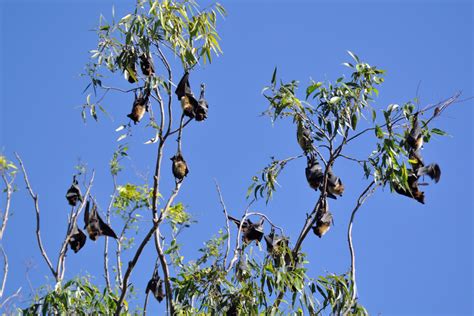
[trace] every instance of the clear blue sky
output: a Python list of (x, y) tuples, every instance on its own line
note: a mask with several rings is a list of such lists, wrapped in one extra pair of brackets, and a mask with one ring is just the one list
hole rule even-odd
[[(300, 153), (291, 122), (279, 122), (274, 126), (260, 114), (267, 106), (260, 92), (269, 81), (274, 66), (285, 80), (297, 79), (306, 84), (310, 78), (334, 80), (346, 70), (340, 63), (350, 60), (345, 50), (354, 51), (364, 60), (388, 71), (376, 103), (380, 107), (413, 99), (420, 81), (419, 96), (423, 105), (439, 101), (462, 89), (464, 97), (473, 96), (473, 7), (471, 1), (277, 1), (242, 1), (225, 4), (229, 14), (219, 25), (224, 55), (190, 77), (196, 89), (201, 81), (208, 83), (209, 119), (202, 124), (194, 124), (185, 132), (184, 149), (191, 171), (179, 198), (199, 222), (182, 234), (183, 252), (188, 260), (196, 256), (196, 250), (224, 224), (213, 181), (218, 178), (228, 209), (239, 216), (246, 204), (245, 195), (251, 177), (268, 163), (270, 155), (280, 158)], [(131, 96), (113, 95), (104, 103), (115, 120), (102, 116), (99, 124), (90, 120), (83, 125), (78, 106), (84, 102), (82, 91), (87, 83), (79, 75), (97, 41), (94, 32), (89, 31), (96, 25), (100, 12), (109, 17), (114, 2), (119, 16), (131, 6), (124, 1), (0, 1), (0, 150), (11, 158), (16, 151), (23, 157), (33, 186), (40, 196), (44, 244), (54, 261), (64, 234), (68, 209), (64, 196), (79, 158), (97, 171), (93, 192), (104, 211), (112, 186), (108, 171), (108, 162), (117, 144), (114, 129), (125, 121), (132, 101)], [(473, 100), (451, 107), (435, 124), (453, 136), (433, 139), (424, 150), (425, 161), (438, 162), (442, 169), (441, 182), (426, 188), (426, 204), (422, 205), (403, 197), (380, 191), (359, 212), (354, 229), (360, 302), (374, 315), (467, 315), (473, 313), (473, 162)], [(34, 209), (19, 176), (17, 183), (20, 190), (14, 196), (11, 219), (3, 242), (10, 259), (10, 273), (6, 290), (6, 296), (22, 287), (22, 301), (29, 299), (30, 291), (25, 273), (27, 263), (34, 263), (28, 275), (35, 290), (50, 277), (36, 244), (34, 232)], [(327, 272), (344, 273), (350, 265), (345, 236), (348, 219), (356, 197), (365, 184), (357, 166), (344, 162), (336, 167), (346, 186), (346, 195), (332, 205), (336, 226), (322, 239), (310, 235), (302, 246), (311, 263), (310, 276)], [(281, 186), (270, 205), (257, 204), (254, 209), (265, 212), (294, 239), (317, 196), (306, 184), (304, 176), (305, 161), (301, 160), (289, 165), (280, 179)], [(119, 183), (141, 181), (137, 174), (152, 174), (155, 147), (141, 145), (152, 133), (141, 125), (136, 126), (130, 143), (132, 160), (125, 162), (129, 171), (119, 178)], [(88, 272), (101, 284), (103, 238), (95, 243), (89, 240), (81, 253), (68, 255), (67, 278)], [(150, 243), (132, 276), (141, 297), (153, 268), (154, 250)], [(165, 196), (171, 191), (171, 182), (167, 181), (162, 191)], [(164, 174), (169, 177), (170, 161), (165, 159)], [(171, 156), (176, 147), (168, 144), (166, 157)], [(151, 311), (163, 308), (153, 301)]]

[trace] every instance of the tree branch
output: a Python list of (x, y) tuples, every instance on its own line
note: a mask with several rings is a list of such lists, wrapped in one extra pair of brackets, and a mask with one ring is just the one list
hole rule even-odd
[(219, 185), (216, 179), (215, 178), (215, 183), (217, 192), (220, 200), (220, 203), (223, 209), (223, 212), (225, 217), (226, 225), (227, 239), (227, 243), (225, 255), (223, 265), (224, 269), (227, 265), (227, 262), (230, 249), (230, 237), (231, 239), (230, 231), (228, 215), (227, 211), (222, 195)]
[(44, 248), (41, 237), (40, 228), (40, 212), (38, 199), (38, 195), (34, 193), (29, 182), (28, 176), (22, 161), (19, 155), (16, 152), (15, 155), (20, 164), (26, 185), (28, 191), (34, 202), (36, 214), (36, 232), (37, 242), (41, 253), (51, 272), (56, 280), (58, 280), (58, 273), (54, 269), (52, 264)]
[(351, 268), (350, 277), (352, 288), (351, 304), (350, 304), (349, 308), (351, 308), (356, 298), (357, 294), (356, 274), (355, 259), (355, 253), (353, 245), (352, 232), (353, 225), (355, 218), (357, 212), (360, 207), (366, 200), (369, 197), (374, 193), (378, 186), (377, 184), (374, 188), (371, 187), (375, 185), (375, 181), (372, 181), (365, 189), (358, 198), (357, 203), (351, 214), (350, 220), (348, 226), (348, 231), (347, 236), (348, 242), (351, 258)]

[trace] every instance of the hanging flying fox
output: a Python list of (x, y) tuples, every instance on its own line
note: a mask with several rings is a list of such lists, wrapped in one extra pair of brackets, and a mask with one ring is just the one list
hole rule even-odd
[(305, 173), (307, 181), (311, 188), (315, 190), (319, 189), (322, 183), (324, 176), (322, 169), (316, 157), (312, 154), (308, 156), (307, 157), (307, 166), (305, 170)]
[(131, 113), (127, 115), (134, 123), (135, 124), (139, 123), (143, 117), (146, 111), (147, 112), (149, 111), (148, 110), (149, 93), (145, 92), (145, 96), (144, 94), (143, 96), (141, 92), (138, 97), (136, 95), (134, 100)]
[(418, 113), (413, 116), (411, 131), (407, 134), (406, 142), (410, 148), (411, 149), (415, 151), (419, 150), (423, 145), (423, 138), (422, 131), (419, 125), (418, 117)]
[(235, 267), (235, 275), (238, 281), (242, 282), (246, 280), (250, 275), (250, 273), (247, 261), (247, 256), (245, 253), (240, 255), (239, 259)]
[(189, 173), (189, 170), (185, 160), (184, 159), (181, 153), (178, 152), (175, 156), (169, 159), (172, 160), (172, 171), (174, 176), (179, 182), (183, 180), (185, 176)]
[[(259, 222), (255, 223), (252, 223), (250, 219), (247, 218), (243, 223), (241, 228), (243, 235), (242, 233), (242, 238), (245, 244), (249, 244), (251, 241), (256, 240), (257, 243), (259, 243), (263, 237), (264, 233), (263, 232), (263, 228), (264, 218), (262, 217)], [(233, 221), (239, 228), (240, 226), (241, 221), (229, 215), (228, 219)]]
[(82, 202), (83, 200), (76, 176), (75, 174), (73, 177), (73, 181), (70, 187), (67, 191), (66, 195), (66, 199), (68, 200), (69, 205), (74, 206), (76, 206), (78, 201)]
[(314, 150), (313, 144), (313, 140), (311, 136), (311, 132), (309, 128), (300, 120), (299, 120), (297, 124), (297, 139), (298, 143), (306, 155), (310, 151)]
[[(327, 176), (327, 195), (328, 197), (333, 199), (337, 199), (337, 196), (342, 196), (342, 195), (344, 191), (344, 186), (341, 179), (334, 174), (331, 167), (328, 167)], [(322, 191), (322, 186), (320, 188)]]
[(95, 241), (99, 237), (104, 235), (110, 237), (117, 239), (118, 238), (114, 231), (102, 220), (98, 213), (96, 204), (93, 202), (92, 210), (89, 212), (90, 205), (90, 201), (87, 201), (84, 216), (84, 220), (85, 224), (84, 228), (87, 230), (90, 239)]
[[(289, 243), (288, 238), (282, 236), (276, 235), (273, 227), (270, 234), (264, 236), (267, 248), (267, 252), (273, 257), (274, 262), (276, 266), (282, 266), (283, 262), (284, 257), (284, 264), (288, 266), (291, 262), (291, 256), (288, 251), (288, 247)], [(284, 256), (282, 256), (283, 254), (284, 252)]]
[(185, 115), (191, 118), (195, 118), (195, 111), (199, 106), (198, 102), (195, 98), (192, 92), (189, 82), (189, 73), (187, 70), (178, 84), (177, 89), (176, 87), (175, 93), (180, 101), (183, 111)]
[(71, 249), (76, 253), (85, 245), (87, 238), (85, 234), (78, 228), (76, 224), (75, 224), (72, 229), (70, 237), (68, 243)]
[(164, 298), (165, 297), (163, 289), (163, 281), (160, 277), (157, 270), (156, 269), (151, 280), (150, 279), (147, 285), (145, 293), (147, 294), (151, 291), (153, 295), (156, 299), (160, 303)]
[(320, 238), (328, 232), (330, 228), (333, 221), (333, 219), (332, 215), (329, 211), (327, 205), (327, 201), (323, 200), (316, 214), (316, 224), (312, 227), (314, 234), (315, 234)]
[(201, 84), (201, 91), (200, 98), (198, 101), (198, 105), (196, 109), (195, 107), (195, 117), (196, 121), (202, 121), (206, 119), (208, 114), (208, 104), (204, 96), (205, 92), (205, 84)]
[(139, 56), (140, 62), (140, 67), (142, 72), (144, 76), (150, 76), (154, 74), (155, 72), (154, 67), (151, 56), (145, 53), (143, 53)]

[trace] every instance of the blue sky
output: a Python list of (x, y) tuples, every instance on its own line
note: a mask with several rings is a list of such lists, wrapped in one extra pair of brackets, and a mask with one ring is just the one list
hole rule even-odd
[[(212, 64), (192, 74), (191, 81), (196, 90), (201, 80), (207, 83), (207, 98), (210, 105), (209, 119), (201, 124), (194, 123), (185, 131), (184, 152), (191, 171), (179, 197), (199, 223), (182, 234), (183, 252), (188, 260), (196, 256), (196, 250), (224, 224), (214, 185), (214, 177), (219, 181), (229, 212), (239, 216), (246, 205), (245, 194), (252, 176), (269, 162), (270, 156), (278, 158), (299, 154), (292, 123), (280, 121), (273, 125), (260, 114), (267, 106), (260, 92), (270, 80), (275, 65), (284, 80), (298, 79), (304, 85), (312, 78), (316, 80), (334, 80), (347, 70), (340, 64), (350, 59), (345, 50), (351, 50), (364, 60), (388, 71), (375, 104), (381, 108), (413, 99), (420, 81), (419, 95), (422, 105), (437, 102), (462, 89), (464, 98), (473, 96), (473, 7), (470, 1), (343, 1), (241, 1), (225, 4), (229, 14), (219, 25), (224, 54)], [(84, 101), (85, 80), (79, 76), (96, 41), (93, 29), (100, 13), (109, 16), (114, 2), (118, 17), (131, 6), (124, 1), (72, 1), (1, 1), (0, 6), (0, 149), (7, 157), (18, 151), (27, 166), (33, 187), (40, 195), (43, 240), (50, 256), (55, 258), (64, 234), (68, 209), (64, 196), (79, 158), (97, 172), (93, 191), (103, 212), (113, 185), (108, 174), (108, 161), (117, 145), (115, 128), (125, 122), (133, 96), (111, 95), (104, 103), (114, 120), (102, 116), (99, 122), (82, 123), (79, 107)], [(449, 132), (450, 137), (436, 137), (422, 150), (425, 160), (439, 163), (442, 169), (441, 182), (426, 188), (426, 204), (422, 205), (404, 197), (380, 191), (366, 203), (358, 214), (354, 230), (360, 302), (373, 314), (394, 315), (465, 315), (473, 313), (473, 183), (473, 113), (472, 100), (450, 107), (434, 125)], [(19, 176), (17, 183), (20, 190), (14, 196), (11, 219), (3, 243), (10, 260), (10, 273), (6, 290), (6, 296), (22, 286), (22, 302), (28, 299), (30, 292), (25, 270), (28, 263), (34, 265), (28, 275), (34, 289), (45, 283), (49, 272), (37, 249), (34, 232), (34, 209)], [(310, 276), (328, 272), (343, 273), (350, 267), (346, 239), (346, 226), (355, 200), (365, 184), (358, 166), (342, 161), (336, 168), (346, 185), (346, 194), (332, 205), (336, 225), (323, 239), (310, 235), (302, 246), (311, 263)], [(306, 184), (304, 176), (305, 161), (300, 160), (289, 165), (280, 178), (281, 185), (270, 205), (256, 204), (254, 210), (263, 211), (295, 238), (317, 196)], [(151, 175), (156, 148), (142, 144), (152, 133), (141, 125), (134, 128), (134, 136), (129, 140), (131, 160), (124, 162), (129, 171), (119, 177), (119, 183), (141, 182), (139, 174)], [(80, 253), (68, 255), (67, 277), (90, 272), (101, 284), (103, 238), (95, 243), (89, 241)], [(154, 248), (149, 246), (132, 276), (140, 296), (153, 269)], [(168, 195), (172, 187), (169, 160), (165, 158), (163, 195)], [(168, 144), (165, 157), (174, 155), (175, 144)], [(127, 87), (127, 82), (115, 77), (112, 82)], [(154, 301), (150, 307), (153, 312), (162, 309)]]

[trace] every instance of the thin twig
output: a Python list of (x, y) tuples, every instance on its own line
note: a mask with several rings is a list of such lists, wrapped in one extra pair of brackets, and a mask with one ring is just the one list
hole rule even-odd
[(3, 276), (1, 285), (0, 290), (0, 301), (3, 296), (3, 295), (5, 288), (6, 282), (8, 275), (9, 267), (8, 262), (8, 258), (4, 249), (3, 246), (0, 245), (0, 249), (2, 253), (3, 257), (4, 265), (3, 272)]
[(230, 249), (230, 241), (231, 237), (229, 223), (228, 215), (227, 211), (222, 195), (219, 184), (218, 183), (216, 179), (214, 179), (216, 187), (217, 192), (219, 196), (221, 207), (222, 205), (224, 215), (225, 217), (226, 224), (227, 238), (227, 243), (225, 255), (223, 264), (224, 268), (227, 266), (227, 262)]
[[(106, 286), (109, 292), (111, 292), (111, 287), (109, 271), (108, 266), (109, 259), (108, 254), (108, 250), (109, 240), (107, 236), (105, 236), (104, 251), (104, 275), (106, 283)], [(106, 216), (106, 221), (109, 226), (110, 224), (110, 219), (111, 209), (113, 205), (113, 203), (115, 199), (117, 187), (116, 186), (115, 175), (112, 175), (113, 179), (113, 191), (109, 205), (107, 209)]]
[(22, 288), (20, 286), (17, 291), (8, 297), (1, 303), (0, 304), (0, 309), (8, 303), (9, 301), (18, 296)]
[(2, 174), (2, 178), (5, 184), (6, 200), (5, 210), (1, 214), (3, 218), (2, 217), (2, 222), (0, 228), (0, 240), (2, 240), (8, 222), (10, 210), (12, 194), (13, 192), (12, 185), (14, 180), (14, 176), (9, 182), (5, 174)]

